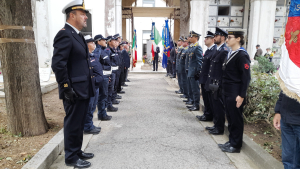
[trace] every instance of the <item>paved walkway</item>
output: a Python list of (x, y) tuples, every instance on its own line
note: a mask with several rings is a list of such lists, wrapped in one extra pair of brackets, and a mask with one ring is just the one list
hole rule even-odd
[(174, 92), (175, 88), (172, 88), (164, 79), (164, 74), (130, 74), (129, 78), (131, 81), (125, 89), (126, 93), (120, 103), (118, 112), (108, 114), (113, 116), (111, 121), (101, 123), (102, 130), (100, 134), (92, 137), (85, 151), (94, 153), (95, 157), (90, 160), (93, 169), (98, 169), (103, 168), (107, 169), (124, 168), (160, 168), (181, 169), (185, 168), (190, 169), (195, 168), (200, 169), (234, 169), (236, 168), (225, 153), (221, 152), (212, 137), (208, 134), (200, 123), (196, 120), (195, 115), (187, 111), (182, 101)]

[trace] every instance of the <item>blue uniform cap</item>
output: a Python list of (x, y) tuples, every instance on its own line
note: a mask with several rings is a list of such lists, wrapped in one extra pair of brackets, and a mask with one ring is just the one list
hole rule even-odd
[(216, 30), (215, 35), (219, 35), (227, 37), (228, 35), (228, 34), (225, 30), (221, 29), (218, 27), (216, 27)]
[(205, 38), (211, 37), (212, 38), (216, 35), (210, 31), (207, 31), (207, 34)]
[(107, 38), (104, 38), (100, 33), (98, 36), (97, 34), (94, 38), (95, 42), (98, 41), (103, 40), (107, 40)]
[(89, 35), (85, 35), (87, 36), (84, 36), (86, 43), (93, 42), (94, 42), (94, 39)]
[(112, 40), (117, 40), (117, 38), (113, 36), (108, 36), (107, 39), (108, 42)]

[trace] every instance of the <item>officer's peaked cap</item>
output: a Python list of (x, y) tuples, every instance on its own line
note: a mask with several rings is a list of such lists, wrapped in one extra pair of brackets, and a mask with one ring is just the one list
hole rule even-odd
[(85, 5), (84, 0), (73, 0), (63, 8), (62, 12), (63, 14), (67, 14), (72, 11), (77, 10), (82, 10), (87, 13), (89, 13), (89, 11), (85, 9)]
[(190, 37), (197, 36), (195, 37), (200, 37), (202, 35), (200, 34), (199, 34), (194, 31), (190, 31)]
[(244, 35), (245, 31), (241, 29), (232, 29), (228, 30), (228, 35)]
[(214, 33), (210, 32), (212, 31), (207, 31), (207, 34), (205, 38), (211, 37), (212, 38), (215, 36)]
[(117, 38), (113, 36), (108, 36), (107, 39), (108, 42), (112, 40), (117, 40)]
[(116, 39), (122, 37), (118, 34), (114, 35), (114, 36)]
[(95, 42), (98, 41), (103, 40), (107, 40), (107, 38), (104, 38), (100, 33), (98, 36), (97, 34), (94, 38)]
[(216, 30), (215, 35), (219, 35), (227, 37), (228, 35), (228, 34), (225, 30), (221, 29), (218, 27), (216, 27)]
[(94, 39), (89, 35), (85, 35), (87, 36), (84, 36), (86, 43), (93, 42), (94, 42)]

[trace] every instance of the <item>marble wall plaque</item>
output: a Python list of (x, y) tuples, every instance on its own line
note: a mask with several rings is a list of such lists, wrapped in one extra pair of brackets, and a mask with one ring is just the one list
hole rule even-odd
[(241, 17), (231, 17), (230, 22), (230, 27), (242, 27), (243, 25), (243, 18)]
[(276, 7), (275, 16), (283, 16), (287, 15), (286, 11), (286, 7), (282, 6), (278, 6)]
[(216, 27), (216, 22), (217, 24), (216, 17), (209, 17), (208, 26), (211, 27)]
[(229, 18), (227, 17), (218, 17), (217, 24), (218, 26), (223, 27), (229, 27)]
[[(275, 26), (283, 26), (283, 25), (285, 22), (285, 18), (281, 17), (275, 17)], [(285, 27), (285, 26), (284, 25), (284, 27)]]
[(279, 38), (273, 38), (273, 47), (275, 48), (279, 48), (280, 47), (278, 41), (279, 43)]
[(40, 81), (45, 82), (49, 81), (50, 79), (51, 72), (51, 68), (39, 68)]
[(243, 10), (244, 12), (243, 6), (232, 6), (231, 9), (231, 16), (243, 16)]
[(222, 5), (230, 5), (231, 1), (232, 0), (219, 0), (219, 4)]
[(209, 6), (209, 16), (217, 16), (218, 14), (218, 6)]
[(283, 34), (284, 33), (282, 28), (275, 28), (274, 31), (274, 37), (280, 37), (282, 33)]
[(210, 5), (217, 5), (218, 0), (210, 0)]

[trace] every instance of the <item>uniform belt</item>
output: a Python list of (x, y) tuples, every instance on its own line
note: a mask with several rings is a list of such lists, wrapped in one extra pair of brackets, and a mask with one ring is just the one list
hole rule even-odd
[(108, 70), (103, 70), (103, 75), (111, 75), (112, 71), (113, 70), (107, 71)]
[(118, 70), (119, 66), (112, 66), (112, 70)]

